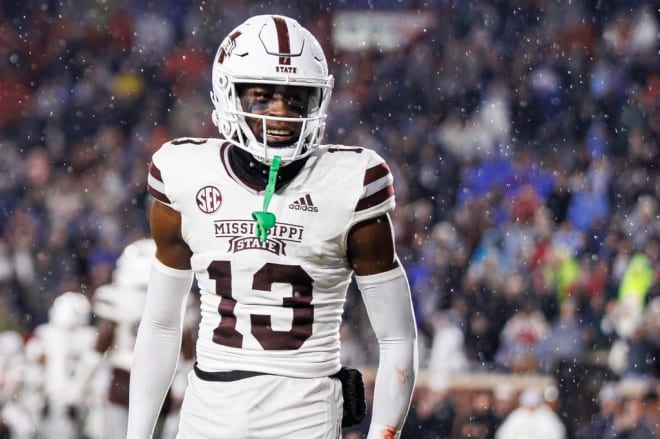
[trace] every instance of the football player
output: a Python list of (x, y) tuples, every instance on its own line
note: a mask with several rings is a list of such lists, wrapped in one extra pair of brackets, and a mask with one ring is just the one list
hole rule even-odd
[(0, 331), (0, 438), (21, 438), (30, 439), (36, 436), (36, 426), (39, 421), (39, 416), (32, 416), (33, 412), (30, 410), (29, 401), (26, 394), (26, 370), (27, 363), (24, 350), (23, 336), (19, 332), (12, 330)]
[(82, 394), (78, 390), (79, 377), (77, 373), (79, 364), (94, 347), (95, 331), (91, 323), (91, 303), (83, 293), (68, 291), (56, 297), (48, 311), (48, 322), (38, 326), (29, 342), (30, 349), (41, 352), (43, 367), (43, 387), (45, 394), (45, 418), (41, 427), (44, 434), (50, 437), (67, 438), (78, 438), (83, 428), (86, 412)]
[[(109, 379), (103, 418), (100, 423), (104, 439), (125, 439), (128, 413), (128, 388), (133, 352), (138, 326), (143, 313), (150, 267), (156, 248), (152, 239), (140, 239), (128, 245), (117, 260), (117, 266), (113, 274), (112, 283), (99, 287), (93, 294), (93, 310), (96, 317), (97, 338), (94, 347), (79, 364), (78, 376), (82, 379), (77, 383), (85, 388), (101, 364), (102, 358), (109, 369)], [(184, 360), (180, 363), (178, 374), (190, 371), (193, 348), (185, 350)], [(172, 396), (171, 392), (159, 418), (161, 428), (172, 407)], [(194, 314), (187, 313), (185, 327), (188, 334), (194, 321)]]
[(333, 83), (323, 51), (313, 35), (292, 18), (264, 14), (250, 18), (227, 35), (213, 59), (212, 82), (213, 121), (219, 129), (221, 138), (182, 138), (165, 143), (154, 155), (149, 169), (148, 190), (155, 199), (151, 210), (150, 225), (157, 248), (149, 283), (145, 309), (137, 337), (130, 388), (128, 438), (149, 438), (176, 366), (181, 335), (183, 309), (194, 273), (201, 291), (201, 318), (196, 345), (196, 364), (189, 376), (181, 413), (178, 438), (339, 438), (342, 426), (360, 421), (364, 415), (364, 396), (357, 376), (340, 365), (339, 329), (347, 289), (354, 273), (380, 348), (369, 438), (397, 438), (408, 410), (417, 371), (416, 328), (406, 275), (397, 257), (389, 214), (395, 206), (392, 174), (381, 156), (366, 148), (321, 144)]

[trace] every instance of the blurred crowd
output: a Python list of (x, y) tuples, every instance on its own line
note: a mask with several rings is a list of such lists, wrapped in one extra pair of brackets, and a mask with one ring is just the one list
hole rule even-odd
[[(64, 291), (91, 292), (109, 282), (118, 257), (125, 245), (148, 234), (147, 165), (154, 150), (171, 137), (217, 137), (210, 115), (210, 63), (221, 37), (251, 14), (280, 13), (297, 18), (321, 40), (336, 80), (326, 134), (328, 143), (370, 146), (386, 158), (395, 176), (397, 208), (393, 216), (399, 255), (408, 272), (419, 329), (421, 365), (431, 378), (415, 398), (410, 422), (416, 422), (409, 437), (515, 437), (497, 433), (503, 421), (492, 408), (497, 389), (473, 397), (475, 407), (465, 419), (457, 419), (447, 392), (453, 372), (542, 373), (557, 377), (558, 395), (554, 407), (563, 428), (557, 437), (654, 437), (622, 435), (646, 426), (658, 435), (658, 422), (643, 409), (657, 403), (660, 341), (660, 102), (659, 11), (644, 0), (558, 2), (549, 0), (305, 1), (173, 0), (77, 1), (71, 0), (31, 2), (0, 0), (0, 330), (16, 331), (27, 339), (36, 326), (46, 322), (53, 299)], [(396, 48), (353, 50), (335, 47), (336, 11), (415, 11), (432, 16), (432, 25)], [(360, 367), (374, 366), (378, 354), (354, 287), (349, 293), (342, 333), (344, 363)], [(520, 410), (541, 407), (547, 396), (526, 392), (515, 394)], [(643, 383), (636, 392), (619, 392), (623, 380)], [(598, 369), (601, 379), (593, 384), (579, 373)], [(616, 409), (602, 408), (615, 399)]]

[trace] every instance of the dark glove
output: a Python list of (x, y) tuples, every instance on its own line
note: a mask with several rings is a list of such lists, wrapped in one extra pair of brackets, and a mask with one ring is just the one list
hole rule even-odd
[(333, 377), (337, 378), (342, 382), (343, 404), (343, 410), (342, 427), (347, 427), (358, 424), (365, 418), (366, 412), (366, 402), (364, 386), (362, 375), (360, 370), (343, 367)]

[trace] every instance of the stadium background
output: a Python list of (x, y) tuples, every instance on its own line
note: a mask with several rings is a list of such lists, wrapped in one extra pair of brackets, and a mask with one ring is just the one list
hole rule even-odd
[[(507, 395), (514, 403), (525, 388), (538, 388), (561, 417), (570, 437), (582, 437), (599, 407), (598, 395), (604, 382), (616, 384), (620, 398), (643, 398), (647, 417), (656, 416), (660, 314), (658, 306), (660, 263), (658, 200), (659, 196), (660, 70), (658, 51), (658, 10), (645, 1), (412, 1), (203, 1), (199, 0), (123, 1), (0, 1), (0, 329), (18, 331), (27, 339), (36, 326), (46, 321), (51, 300), (65, 290), (89, 293), (109, 280), (117, 257), (126, 244), (148, 234), (146, 172), (150, 154), (169, 138), (216, 136), (210, 117), (210, 60), (225, 33), (255, 13), (282, 13), (298, 19), (320, 39), (336, 79), (326, 134), (327, 142), (372, 147), (387, 159), (395, 176), (398, 205), (394, 218), (400, 258), (408, 270), (419, 327), (422, 372), (407, 437), (422, 437), (431, 424), (449, 423), (454, 438), (469, 424), (491, 421), (478, 413), (482, 389), (492, 405)], [(377, 360), (377, 351), (357, 293), (351, 288), (343, 327), (344, 361), (369, 373)], [(635, 302), (630, 332), (621, 331), (617, 304)], [(436, 409), (430, 422), (420, 408), (425, 403)], [(437, 414), (452, 406), (450, 420)]]

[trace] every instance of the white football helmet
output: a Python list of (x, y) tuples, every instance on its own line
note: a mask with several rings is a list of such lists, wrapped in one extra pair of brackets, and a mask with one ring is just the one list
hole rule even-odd
[(133, 242), (126, 247), (118, 259), (116, 268), (113, 274), (113, 283), (119, 286), (133, 287), (140, 289), (146, 289), (149, 280), (151, 264), (156, 251), (156, 246), (153, 239), (140, 239)]
[(84, 294), (79, 292), (67, 291), (58, 296), (53, 302), (48, 312), (49, 318), (49, 323), (55, 326), (67, 329), (73, 328), (89, 324), (91, 313), (91, 303)]
[[(319, 43), (313, 35), (296, 21), (288, 17), (276, 15), (260, 15), (249, 19), (229, 33), (220, 45), (213, 62), (211, 99), (214, 107), (212, 118), (219, 131), (229, 142), (247, 151), (260, 161), (269, 165), (275, 155), (279, 155), (283, 165), (308, 155), (319, 146), (323, 135), (334, 79), (329, 73), (325, 56)], [(312, 87), (306, 117), (298, 118), (266, 116), (259, 116), (243, 111), (235, 84), (266, 84)], [(266, 133), (266, 120), (302, 122), (300, 139), (287, 146), (269, 146), (266, 139), (258, 140), (245, 121), (246, 116), (261, 118)]]

